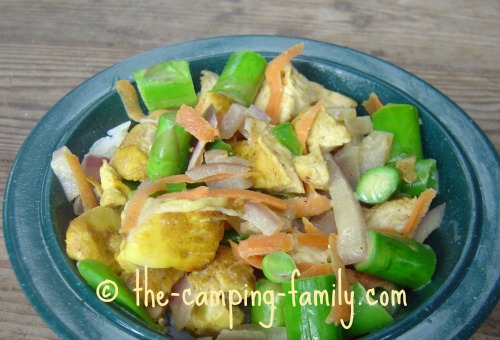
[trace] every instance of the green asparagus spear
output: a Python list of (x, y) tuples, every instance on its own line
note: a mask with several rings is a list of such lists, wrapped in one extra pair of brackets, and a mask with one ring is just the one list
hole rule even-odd
[(399, 193), (414, 196), (418, 196), (427, 189), (431, 188), (437, 190), (438, 180), (438, 173), (436, 165), (436, 161), (433, 159), (420, 159), (415, 162), (414, 168), (417, 175), (417, 180), (411, 183), (407, 183), (403, 181), (401, 181), (398, 189)]
[(380, 277), (400, 285), (414, 289), (418, 289), (428, 283), (431, 279), (434, 273), (436, 266), (436, 253), (427, 245), (418, 243), (412, 239), (404, 236), (379, 232), (371, 229), (367, 231), (368, 249), (368, 257), (364, 260), (355, 264), (354, 266), (356, 270)]
[(194, 138), (182, 127), (175, 123), (175, 113), (169, 112), (159, 116), (158, 125), (146, 168), (147, 173), (150, 179), (154, 181), (159, 178), (184, 173), (187, 168), (189, 160), (191, 146)]
[(302, 146), (296, 135), (290, 122), (288, 122), (272, 127), (271, 130), (272, 134), (277, 138), (279, 142), (289, 149), (292, 153), (297, 156), (302, 155)]
[(250, 317), (251, 323), (256, 324), (261, 323), (268, 326), (271, 322), (272, 327), (281, 327), (285, 326), (285, 320), (283, 307), (284, 299), (280, 293), (282, 293), (282, 284), (274, 283), (266, 279), (261, 279), (256, 284), (255, 289), (260, 292), (264, 296), (268, 292), (272, 291), (274, 295), (274, 304), (258, 303), (252, 304), (250, 311)]
[(266, 60), (260, 55), (251, 51), (238, 51), (231, 55), (215, 85), (212, 90), (225, 96), (234, 102), (247, 107), (252, 103), (263, 81), (267, 64)]

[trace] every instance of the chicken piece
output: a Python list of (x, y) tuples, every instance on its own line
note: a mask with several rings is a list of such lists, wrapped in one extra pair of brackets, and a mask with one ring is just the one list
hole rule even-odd
[[(295, 68), (291, 64), (284, 68), (284, 73), (282, 78), (283, 84), (283, 94), (280, 109), (279, 121), (282, 123), (291, 120), (301, 112), (305, 111), (320, 100), (324, 100), (325, 106), (342, 107), (356, 107), (356, 102), (342, 94), (325, 89), (322, 85), (310, 81)], [(265, 112), (269, 99), (270, 91), (266, 81), (264, 82), (255, 99), (254, 104)]]
[(367, 223), (367, 228), (402, 234), (409, 217), (416, 203), (417, 198), (402, 197), (400, 198), (394, 199), (372, 207), (368, 209), (362, 209)]
[(120, 145), (120, 148), (124, 148), (132, 145), (137, 146), (141, 152), (148, 156), (149, 156), (150, 151), (154, 138), (156, 132), (157, 124), (150, 122), (145, 122), (134, 126), (131, 130), (126, 136)]
[(224, 246), (219, 246), (214, 260), (204, 269), (200, 271), (193, 271), (188, 276), (188, 280), (192, 287), (194, 292), (200, 292), (217, 291), (222, 290), (225, 294), (231, 290), (236, 290), (243, 295), (245, 291), (251, 292), (255, 283), (255, 278), (252, 267), (245, 263), (235, 258), (230, 247)]
[(200, 93), (198, 94), (202, 95), (210, 91), (215, 85), (219, 77), (219, 75), (213, 72), (206, 70), (202, 70), (201, 72), (200, 83), (201, 86)]
[(151, 214), (141, 218), (137, 226), (131, 230), (121, 248), (120, 255), (121, 260), (130, 262), (137, 265), (153, 268), (174, 268), (187, 271), (202, 269), (212, 261), (224, 232), (224, 215), (217, 211), (193, 211), (188, 213), (176, 212), (167, 212)]
[(329, 174), (327, 164), (319, 150), (316, 149), (306, 155), (297, 156), (294, 160), (294, 165), (295, 169), (301, 180), (309, 184), (317, 189), (323, 190), (327, 190), (330, 177)]
[(118, 232), (121, 222), (120, 217), (112, 208), (98, 206), (85, 212), (71, 221), (66, 234), (66, 251), (69, 257), (74, 260), (91, 259), (96, 259), (101, 261), (111, 268), (115, 273), (120, 273), (121, 269), (114, 257), (119, 251), (122, 237)]
[(269, 130), (269, 125), (264, 122), (254, 119), (248, 118), (245, 125), (250, 134), (249, 142), (245, 141), (238, 142), (234, 144), (233, 149), (235, 155), (246, 159), (253, 163), (252, 171), (259, 173), (253, 177), (254, 183), (253, 188), (265, 189), (275, 192), (295, 193), (299, 194), (304, 192), (303, 185), (295, 170), (293, 163), (293, 158), (291, 152), (276, 139)]
[[(323, 106), (315, 118), (315, 119), (311, 127), (306, 143), (308, 150), (320, 149), (323, 152), (330, 152), (336, 148), (341, 146), (351, 141), (351, 136), (344, 124), (336, 120), (330, 115), (327, 112)], [(295, 118), (297, 122), (301, 118), (301, 114)], [(291, 123), (294, 124), (295, 120)]]
[(124, 206), (127, 201), (128, 196), (130, 192), (130, 188), (123, 184), (119, 175), (107, 162), (105, 159), (100, 169), (101, 188), (102, 192), (100, 200), (100, 205), (113, 208), (114, 207), (120, 207)]
[[(197, 336), (211, 336), (216, 337), (222, 329), (226, 329), (230, 327), (230, 317), (228, 305), (225, 306), (219, 303), (207, 303), (199, 306), (195, 305), (192, 310), (191, 317), (186, 326), (186, 329), (191, 333)], [(244, 312), (237, 306), (232, 306), (232, 316), (233, 326), (242, 324), (244, 320)]]
[(138, 146), (134, 145), (129, 145), (122, 148), (117, 149), (111, 161), (111, 164), (113, 167), (121, 177), (127, 180), (138, 181), (142, 181), (148, 178), (146, 170), (146, 165), (148, 160), (148, 156), (144, 153), (141, 150)]
[(219, 77), (216, 73), (210, 71), (204, 70), (200, 72), (203, 75), (200, 77), (201, 89), (198, 95), (199, 103), (202, 103), (201, 113), (205, 111), (210, 105), (213, 105), (216, 113), (217, 118), (220, 120), (227, 111), (232, 103), (228, 98), (223, 95), (211, 91), (217, 81)]

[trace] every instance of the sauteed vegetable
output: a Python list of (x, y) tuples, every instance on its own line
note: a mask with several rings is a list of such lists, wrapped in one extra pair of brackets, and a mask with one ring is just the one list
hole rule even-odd
[[(424, 158), (420, 132), (421, 127), (417, 108), (409, 104), (383, 103), (374, 93), (360, 106), (352, 99), (305, 78), (294, 65), (293, 59), (301, 54), (305, 45), (298, 43), (270, 61), (253, 51), (238, 51), (231, 55), (220, 75), (205, 69), (194, 82), (187, 60), (169, 60), (132, 73), (134, 81), (120, 80), (116, 88), (130, 120), (108, 131), (108, 135), (97, 141), (80, 161), (66, 146), (54, 152), (51, 165), (77, 215), (67, 228), (66, 252), (94, 290), (102, 281), (111, 280), (117, 284), (116, 303), (166, 335), (181, 331), (219, 339), (258, 338), (300, 339), (358, 337), (393, 323), (392, 314), (397, 306), (404, 308), (406, 290), (419, 289), (431, 281), (436, 267), (436, 253), (422, 241), (441, 223), (445, 205), (436, 207), (424, 230), (419, 228), (437, 193), (438, 178), (436, 160)], [(387, 296), (398, 297), (398, 303), (382, 304)]]

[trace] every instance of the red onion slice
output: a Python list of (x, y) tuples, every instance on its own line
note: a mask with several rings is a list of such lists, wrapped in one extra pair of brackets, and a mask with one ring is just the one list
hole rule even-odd
[(206, 177), (215, 175), (220, 174), (243, 174), (249, 171), (250, 169), (249, 167), (238, 164), (226, 163), (218, 162), (220, 163), (209, 163), (203, 164), (196, 166), (191, 169), (187, 170), (185, 174), (193, 180), (198, 180)]
[(265, 122), (269, 122), (272, 120), (271, 119), (265, 112), (260, 109), (255, 105), (252, 104), (248, 109), (247, 112), (248, 116)]
[(253, 180), (249, 178), (244, 178), (236, 176), (235, 176), (222, 180), (208, 182), (207, 185), (210, 189), (248, 189), (252, 187), (253, 185)]
[(244, 106), (237, 104), (232, 104), (226, 113), (221, 120), (219, 128), (220, 136), (221, 139), (226, 139), (231, 138), (234, 134), (240, 127), (243, 124), (246, 117), (246, 109)]
[(414, 240), (420, 243), (424, 242), (430, 234), (440, 226), (443, 219), (446, 207), (446, 202), (429, 211), (420, 223), (415, 233)]
[(106, 157), (97, 155), (90, 154), (86, 154), (83, 159), (82, 164), (82, 168), (84, 169), (85, 173), (88, 177), (91, 177), (100, 183), (101, 183), (100, 176), (100, 169), (102, 165), (104, 160), (106, 160), (109, 164), (110, 160), (110, 159)]
[(171, 293), (177, 293), (175, 294), (171, 294), (169, 305), (170, 305), (175, 329), (179, 331), (185, 327), (191, 317), (191, 313), (194, 306), (194, 302), (188, 304), (184, 302), (190, 302), (194, 300), (194, 295), (193, 289), (191, 285), (188, 280), (187, 275), (184, 275), (174, 286)]

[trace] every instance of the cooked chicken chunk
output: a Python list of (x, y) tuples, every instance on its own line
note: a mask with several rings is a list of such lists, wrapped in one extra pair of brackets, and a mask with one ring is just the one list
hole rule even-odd
[(145, 122), (134, 126), (131, 130), (126, 136), (120, 145), (120, 149), (128, 146), (133, 145), (137, 146), (145, 155), (149, 156), (150, 151), (154, 138), (156, 132), (157, 124), (149, 122)]
[(130, 188), (123, 184), (120, 177), (116, 171), (104, 160), (100, 170), (101, 188), (102, 192), (100, 202), (100, 206), (113, 207), (122, 207), (126, 203), (128, 196), (130, 192)]
[(129, 145), (122, 148), (118, 148), (115, 153), (111, 161), (111, 164), (113, 167), (121, 177), (127, 180), (138, 181), (142, 181), (148, 178), (146, 171), (146, 165), (148, 160), (148, 156), (144, 153), (141, 150), (138, 146), (134, 145)]
[[(315, 119), (311, 127), (306, 143), (309, 151), (317, 149), (321, 150), (323, 152), (329, 152), (347, 143), (351, 140), (351, 136), (344, 124), (336, 120), (330, 115), (327, 112), (323, 106), (315, 118)], [(298, 115), (292, 123), (301, 119), (301, 115)]]
[(294, 167), (302, 181), (306, 182), (312, 186), (317, 189), (324, 190), (328, 190), (329, 177), (330, 179), (327, 164), (319, 150), (314, 150), (306, 155), (297, 156), (294, 160)]
[(193, 211), (188, 213), (174, 212), (155, 213), (143, 218), (141, 222), (130, 232), (121, 248), (120, 257), (124, 260), (140, 266), (147, 266), (151, 268), (174, 268), (187, 271), (202, 269), (212, 261), (224, 232), (224, 215), (216, 211)]
[(245, 141), (237, 142), (233, 148), (235, 155), (246, 159), (253, 162), (252, 171), (259, 173), (253, 177), (254, 183), (254, 188), (266, 189), (270, 191), (292, 193), (304, 193), (303, 185), (295, 170), (293, 163), (293, 158), (291, 152), (276, 139), (271, 133), (267, 124), (258, 120), (249, 118), (245, 125), (248, 129), (250, 134), (249, 142)]
[(394, 199), (372, 207), (368, 209), (363, 209), (364, 216), (365, 216), (368, 228), (371, 229), (386, 230), (402, 234), (409, 217), (416, 203), (416, 198), (401, 197), (401, 198)]
[[(211, 336), (216, 337), (222, 329), (226, 329), (230, 327), (230, 317), (228, 305), (225, 306), (219, 303), (210, 303), (208, 304), (204, 304), (200, 306), (194, 306), (191, 315), (191, 317), (186, 326), (186, 329), (191, 333), (197, 336)], [(232, 316), (233, 326), (242, 324), (244, 320), (244, 312), (238, 307), (233, 305), (232, 312)]]
[[(280, 111), (280, 122), (290, 121), (301, 112), (306, 110), (322, 99), (326, 106), (339, 107), (356, 107), (356, 103), (349, 98), (341, 94), (326, 89), (322, 86), (314, 82), (309, 81), (305, 76), (300, 73), (291, 64), (284, 68), (284, 73), (282, 78), (283, 84), (283, 93)], [(256, 106), (265, 111), (269, 100), (270, 91), (266, 82), (264, 82), (254, 102)]]
[(120, 273), (121, 269), (115, 259), (115, 255), (119, 252), (122, 237), (118, 232), (120, 225), (120, 217), (113, 209), (99, 206), (85, 212), (71, 221), (66, 234), (66, 251), (69, 257), (74, 260), (91, 259), (96, 259), (101, 261), (110, 267), (115, 273)]

